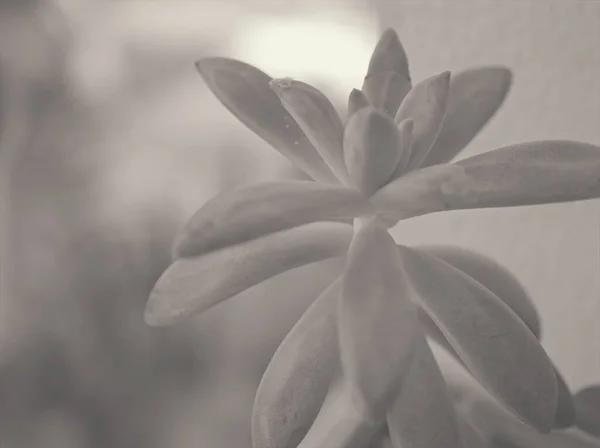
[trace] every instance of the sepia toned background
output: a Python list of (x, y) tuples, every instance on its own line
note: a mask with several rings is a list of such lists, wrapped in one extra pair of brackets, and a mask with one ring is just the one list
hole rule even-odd
[[(250, 182), (299, 176), (288, 163), (235, 120), (206, 89), (193, 66), (197, 58), (214, 55), (235, 57), (257, 65), (272, 76), (290, 76), (317, 85), (343, 107), (350, 89), (361, 85), (370, 53), (383, 27), (395, 27), (409, 56), (413, 78), (418, 80), (440, 72), (487, 64), (510, 66), (515, 76), (512, 91), (500, 112), (461, 157), (525, 140), (568, 139), (600, 144), (600, 3), (593, 1), (543, 1), (239, 0), (127, 0), (0, 0), (0, 443), (1, 448), (249, 447), (249, 415), (257, 383), (275, 348), (303, 310), (335, 274), (342, 261), (332, 260), (282, 274), (183, 324), (164, 329), (148, 328), (141, 315), (152, 284), (168, 264), (171, 238), (192, 213), (216, 192)], [(530, 293), (542, 316), (543, 344), (573, 389), (600, 382), (600, 205), (599, 201), (511, 209), (462, 211), (422, 217), (398, 225), (393, 234), (400, 242), (455, 244), (479, 250), (512, 269)]]

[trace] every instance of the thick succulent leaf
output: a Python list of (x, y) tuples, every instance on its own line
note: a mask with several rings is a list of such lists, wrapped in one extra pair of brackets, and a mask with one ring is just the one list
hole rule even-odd
[(368, 100), (362, 91), (357, 89), (353, 89), (349, 95), (348, 106), (348, 119), (356, 112), (364, 107), (370, 106)]
[(421, 334), (417, 332), (416, 308), (411, 298), (412, 293), (402, 271), (398, 252), (394, 240), (384, 227), (372, 220), (361, 227), (355, 235), (348, 252), (346, 268), (343, 277), (341, 298), (339, 302), (338, 321), (338, 330), (340, 341), (340, 352), (344, 374), (355, 389), (360, 400), (373, 415), (383, 415), (396, 394), (409, 365), (413, 350), (413, 340)]
[(461, 160), (455, 164), (464, 169), (465, 176), (451, 188), (452, 192), (448, 197), (453, 208), (478, 208), (529, 205), (581, 200), (600, 197), (600, 147), (591, 144), (567, 141), (539, 141), (509, 146)]
[(422, 307), (432, 319), (469, 370), (486, 389), (522, 419), (541, 432), (546, 432), (553, 428), (557, 406), (557, 386), (552, 363), (535, 337), (512, 310), (490, 291), (458, 269), (439, 259), (422, 252), (399, 246), (404, 268), (420, 300)]
[(340, 186), (329, 185), (307, 181), (286, 181), (261, 183), (233, 190), (219, 195), (208, 202), (194, 215), (175, 241), (173, 252), (176, 257), (192, 257), (257, 238), (278, 231), (317, 221), (332, 221), (345, 218), (353, 218), (369, 212), (372, 208), (362, 194), (355, 190)]
[(581, 436), (580, 434), (571, 432), (564, 432), (540, 435), (532, 431), (528, 428), (522, 426), (518, 427), (512, 427), (508, 429), (506, 434), (500, 432), (492, 437), (490, 445), (491, 448), (600, 448), (600, 441), (595, 441)]
[(600, 386), (589, 386), (577, 392), (575, 396), (576, 408), (577, 415), (576, 420), (576, 426), (580, 429), (595, 437), (600, 438)]
[(336, 318), (337, 304), (341, 283), (339, 278), (327, 288), (321, 295), (305, 312), (285, 338), (273, 356), (262, 378), (256, 394), (252, 417), (252, 436), (254, 448), (285, 448), (296, 447), (302, 441), (315, 419), (326, 397), (339, 364), (339, 353)]
[(201, 312), (265, 280), (290, 269), (343, 254), (347, 250), (353, 231), (350, 225), (339, 223), (312, 223), (275, 233), (198, 257), (180, 259), (174, 262), (160, 277), (151, 293), (144, 315), (147, 324), (154, 326), (168, 325), (194, 313)]
[(415, 350), (410, 366), (404, 378), (400, 391), (388, 413), (387, 422), (394, 448), (464, 448), (460, 435), (458, 421), (444, 379), (437, 363), (425, 339), (421, 337), (416, 339)]
[(413, 120), (409, 118), (398, 124), (398, 133), (399, 137), (398, 150), (400, 154), (400, 159), (396, 168), (390, 179), (395, 179), (404, 174), (412, 153), (412, 134), (414, 126)]
[(437, 165), (424, 169), (410, 172), (392, 181), (380, 189), (370, 198), (370, 202), (377, 208), (380, 215), (388, 223), (390, 227), (394, 225), (400, 220), (448, 209), (448, 205), (443, 194), (447, 184), (451, 184), (452, 179), (464, 177), (464, 170), (456, 165)]
[[(352, 390), (343, 376), (334, 382), (313, 425), (303, 440), (297, 448), (363, 448), (368, 445), (381, 433), (383, 421), (370, 420), (360, 407), (356, 405)], [(296, 447), (296, 445), (290, 445), (289, 448)]]
[(386, 219), (392, 221), (444, 210), (450, 210), (531, 205), (592, 199), (600, 197), (600, 147), (591, 144), (567, 141), (537, 141), (509, 146), (465, 159), (450, 165), (436, 165), (409, 173), (383, 187), (371, 198), (371, 202), (387, 215)]
[(289, 79), (280, 79), (271, 81), (271, 87), (277, 95), (285, 108), (294, 118), (311, 142), (339, 180), (349, 186), (349, 176), (345, 165), (343, 151), (343, 142), (344, 126), (336, 109), (326, 96), (317, 89), (310, 85), (302, 82)]
[(270, 87), (271, 77), (253, 66), (233, 59), (214, 57), (203, 59), (197, 62), (196, 66), (208, 87), (229, 111), (251, 130), (272, 146), (315, 180), (331, 183), (338, 183), (337, 179), (291, 115), (285, 110), (276, 94)]
[(493, 116), (503, 103), (510, 89), (512, 78), (512, 72), (505, 67), (493, 66), (472, 68), (461, 72), (451, 74), (447, 111), (442, 128), (430, 152), (421, 164), (421, 167), (450, 162), (473, 139)]
[(499, 263), (484, 255), (468, 249), (454, 246), (438, 245), (424, 245), (417, 248), (450, 264), (463, 272), (487, 288), (512, 309), (527, 326), (534, 335), (539, 339), (541, 330), (540, 318), (535, 305), (517, 278), (512, 273)]
[(347, 168), (354, 185), (361, 191), (367, 195), (371, 195), (389, 181), (400, 159), (399, 137), (396, 125), (391, 118), (371, 107), (364, 107), (352, 115), (347, 124), (344, 135), (344, 155)]
[(407, 170), (418, 168), (429, 152), (442, 126), (446, 112), (449, 88), (450, 72), (447, 71), (418, 83), (408, 94), (402, 103), (396, 115), (396, 122), (400, 123), (409, 118), (413, 119), (414, 125), (412, 136), (412, 143), (411, 156), (407, 166)]
[(391, 29), (386, 29), (382, 35), (372, 55), (362, 89), (368, 99), (375, 107), (385, 110), (389, 115), (394, 116), (403, 99), (412, 87), (411, 82), (407, 57), (396, 32)]
[[(570, 430), (553, 431), (547, 434), (541, 434), (518, 420), (499, 406), (491, 397), (475, 384), (464, 384), (459, 386), (461, 390), (460, 396), (457, 397), (456, 405), (459, 410), (477, 429), (484, 437), (492, 447), (508, 447), (515, 446), (519, 448), (600, 448), (600, 440), (595, 441), (579, 431)], [(447, 377), (450, 388), (456, 388), (456, 378)]]
[[(573, 426), (575, 419), (575, 406), (573, 397), (567, 385), (559, 371), (555, 365), (554, 370), (557, 383), (557, 402), (555, 415), (553, 429), (564, 429)], [(468, 370), (464, 363), (433, 320), (423, 309), (419, 309), (418, 314), (420, 323), (427, 335), (452, 355)]]

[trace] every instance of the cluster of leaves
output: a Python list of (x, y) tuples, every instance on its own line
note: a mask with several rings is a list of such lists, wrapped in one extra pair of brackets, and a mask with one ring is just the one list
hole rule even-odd
[(342, 118), (328, 99), (311, 85), (289, 79), (275, 79), (240, 61), (222, 58), (202, 59), (196, 66), (210, 89), (237, 118), (315, 180), (311, 181), (268, 182), (226, 192), (209, 201), (194, 215), (174, 244), (174, 261), (155, 284), (144, 314), (148, 325), (163, 326), (213, 306), (258, 283), (287, 270), (330, 257), (346, 256), (345, 272), (310, 306), (275, 352), (257, 391), (252, 422), (254, 448), (333, 448), (374, 447), (417, 448), (484, 446), (479, 433), (457, 414), (442, 373), (427, 343), (427, 335), (445, 346), (502, 407), (540, 433), (568, 427), (575, 422), (575, 407), (572, 395), (540, 343), (540, 321), (532, 303), (514, 276), (482, 255), (451, 247), (408, 247), (397, 244), (387, 230), (403, 219), (446, 210), (515, 206), (600, 198), (600, 147), (569, 141), (539, 141), (509, 146), (451, 163), (501, 106), (511, 84), (511, 71), (502, 67), (480, 67), (453, 74), (445, 72), (412, 85), (405, 51), (394, 31), (386, 29), (375, 49), (361, 90), (350, 92), (347, 116)]

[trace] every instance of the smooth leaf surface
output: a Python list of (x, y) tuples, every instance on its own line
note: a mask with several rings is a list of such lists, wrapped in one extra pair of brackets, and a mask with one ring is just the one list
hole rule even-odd
[(512, 81), (512, 74), (510, 70), (504, 67), (496, 66), (488, 66), (468, 69), (451, 75), (447, 110), (443, 125), (430, 152), (421, 164), (422, 167), (449, 162), (461, 152), (478, 134), (490, 120), (501, 106), (510, 89)]
[(371, 197), (370, 201), (390, 225), (394, 225), (400, 220), (449, 209), (443, 193), (446, 186), (451, 183), (452, 179), (464, 177), (463, 169), (454, 165), (437, 165), (425, 169), (413, 171), (403, 175), (384, 186)]
[(539, 141), (508, 146), (458, 161), (456, 165), (464, 168), (466, 177), (460, 180), (462, 184), (458, 185), (447, 196), (453, 208), (478, 208), (544, 204), (598, 198), (600, 194), (600, 147), (591, 144), (567, 141)]
[(415, 248), (440, 259), (460, 270), (487, 288), (515, 312), (535, 336), (539, 339), (541, 331), (540, 317), (535, 305), (516, 276), (503, 266), (489, 257), (471, 250), (455, 246), (441, 245), (423, 245)]
[(350, 117), (344, 133), (344, 155), (347, 168), (354, 185), (361, 191), (369, 196), (389, 181), (400, 159), (399, 136), (395, 123), (391, 118), (371, 107), (364, 107)]
[(416, 339), (415, 351), (409, 368), (403, 381), (400, 392), (388, 413), (387, 421), (392, 443), (394, 448), (464, 448), (460, 435), (458, 421), (444, 379), (437, 363), (425, 339), (421, 337)]
[(291, 114), (323, 159), (342, 183), (349, 185), (349, 176), (345, 165), (343, 151), (343, 142), (344, 126), (336, 109), (326, 96), (317, 89), (310, 85), (302, 82), (289, 79), (276, 79), (271, 82), (271, 87), (281, 101), (286, 110)]
[[(554, 365), (554, 372), (557, 384), (557, 401), (553, 429), (564, 429), (573, 426), (576, 417), (575, 412), (575, 405), (573, 397), (567, 385), (558, 369)], [(460, 363), (468, 370), (468, 368), (464, 363), (436, 324), (423, 309), (419, 309), (418, 315), (420, 324), (428, 336), (452, 355)]]
[(398, 124), (398, 151), (400, 154), (400, 159), (396, 168), (390, 179), (396, 179), (405, 173), (412, 151), (412, 134), (414, 126), (413, 120), (409, 118)]
[(573, 430), (554, 431), (547, 434), (541, 434), (518, 420), (496, 404), (485, 392), (481, 392), (478, 387), (464, 387), (460, 401), (457, 406), (483, 435), (489, 441), (490, 447), (497, 448), (507, 447), (528, 448), (600, 448), (600, 440), (589, 438), (583, 433)]
[(370, 106), (368, 100), (362, 91), (357, 89), (353, 89), (349, 95), (348, 106), (348, 119), (356, 112), (364, 107)]
[(313, 425), (304, 439), (297, 448), (365, 448), (380, 432), (384, 422), (369, 419), (356, 404), (352, 390), (343, 377), (334, 382)]
[(158, 326), (168, 325), (194, 313), (201, 312), (269, 278), (293, 268), (340, 255), (346, 252), (353, 233), (352, 227), (346, 224), (336, 223), (312, 223), (275, 233), (199, 257), (178, 259), (160, 277), (151, 293), (145, 311), (144, 318), (149, 325)]
[(352, 218), (369, 212), (372, 208), (366, 199), (357, 191), (343, 187), (307, 181), (282, 181), (261, 183), (223, 193), (210, 200), (194, 215), (175, 241), (173, 253), (179, 257), (192, 257), (257, 238), (275, 232), (318, 221), (332, 221), (345, 218)]
[(246, 126), (315, 180), (331, 183), (338, 183), (338, 180), (293, 118), (286, 110), (275, 93), (270, 87), (271, 77), (255, 67), (237, 60), (218, 57), (201, 59), (195, 65), (208, 87), (228, 110)]
[(386, 29), (383, 33), (375, 48), (370, 60), (368, 69), (362, 89), (371, 104), (377, 108), (382, 109), (391, 116), (395, 114), (403, 99), (412, 87), (409, 71), (408, 60), (404, 49), (394, 29)]
[(552, 363), (535, 337), (513, 311), (490, 291), (453, 266), (423, 252), (399, 246), (404, 268), (419, 298), (423, 308), (432, 319), (469, 370), (484, 387), (518, 416), (541, 432), (546, 432), (553, 428), (557, 406), (557, 386)]
[(256, 394), (252, 417), (252, 430), (253, 448), (279, 448), (296, 447), (302, 441), (315, 419), (324, 401), (339, 365), (339, 354), (336, 317), (337, 303), (340, 292), (341, 278), (329, 286), (305, 312), (282, 342), (273, 356), (262, 378)]
[(411, 292), (402, 270), (399, 257), (394, 240), (384, 227), (373, 220), (366, 224), (356, 233), (348, 251), (346, 268), (343, 277), (341, 298), (339, 302), (338, 323), (341, 359), (344, 373), (369, 412), (375, 415), (383, 414), (397, 393), (413, 353), (413, 342), (417, 335), (416, 308), (411, 299)]
[(450, 72), (447, 71), (435, 76), (428, 78), (414, 86), (402, 103), (396, 115), (396, 122), (400, 123), (409, 118), (414, 121), (414, 127), (412, 133), (412, 143), (411, 156), (407, 166), (407, 170), (418, 168), (429, 152), (442, 126), (446, 112), (449, 88)]
[(454, 164), (432, 166), (409, 173), (383, 187), (371, 198), (371, 202), (386, 213), (389, 219), (402, 219), (445, 210), (450, 210), (533, 205), (600, 198), (600, 147), (591, 144), (568, 141), (538, 141), (508, 146), (462, 160)]

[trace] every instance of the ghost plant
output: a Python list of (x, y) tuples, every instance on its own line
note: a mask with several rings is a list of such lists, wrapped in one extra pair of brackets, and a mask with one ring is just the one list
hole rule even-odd
[(513, 77), (507, 68), (496, 66), (474, 68), (451, 74), (447, 71), (413, 84), (406, 56), (395, 31), (386, 30), (374, 50), (362, 88), (350, 92), (347, 115), (342, 119), (330, 101), (313, 86), (291, 79), (273, 79), (255, 67), (236, 60), (216, 57), (200, 60), (196, 65), (206, 84), (232, 114), (311, 177), (311, 181), (264, 182), (224, 193), (204, 204), (174, 242), (174, 260), (155, 285), (144, 313), (148, 325), (163, 326), (204, 310), (284, 271), (331, 257), (345, 256), (345, 271), (309, 307), (275, 352), (257, 390), (252, 419), (253, 448), (362, 448), (366, 447), (425, 448), (485, 446), (476, 427), (458, 413), (426, 338), (432, 338), (448, 349), (501, 407), (540, 434), (568, 427), (576, 420), (573, 397), (540, 343), (540, 324), (536, 309), (515, 277), (485, 256), (450, 246), (409, 247), (396, 243), (387, 230), (403, 219), (448, 210), (518, 206), (600, 198), (600, 147), (571, 141), (538, 141), (511, 145), (458, 161), (452, 161), (494, 115), (508, 92)]

